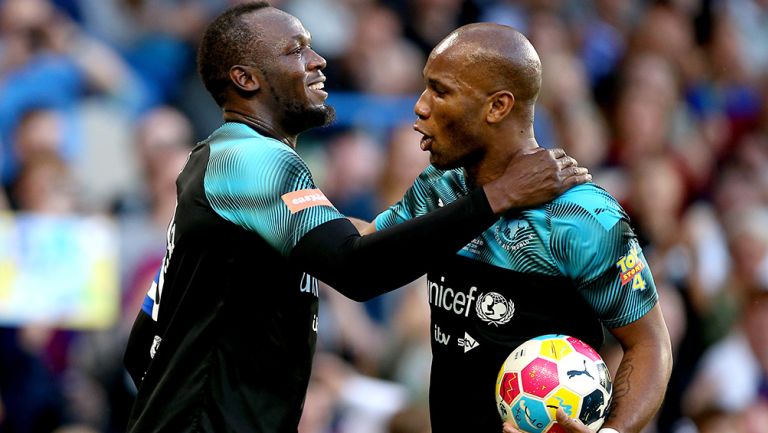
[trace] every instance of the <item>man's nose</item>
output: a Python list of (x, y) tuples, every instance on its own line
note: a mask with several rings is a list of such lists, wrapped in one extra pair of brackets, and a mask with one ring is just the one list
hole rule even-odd
[(327, 61), (321, 56), (311, 48), (307, 48), (310, 52), (310, 58), (307, 66), (309, 70), (313, 70), (317, 69), (322, 70), (327, 66)]
[(414, 107), (414, 111), (417, 116), (422, 119), (429, 117), (430, 111), (429, 106), (426, 101), (427, 98), (426, 93), (426, 89), (420, 96)]

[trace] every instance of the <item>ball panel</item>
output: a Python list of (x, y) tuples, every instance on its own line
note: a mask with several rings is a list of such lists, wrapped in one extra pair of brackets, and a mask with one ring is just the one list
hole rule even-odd
[(559, 382), (558, 373), (558, 366), (554, 362), (540, 358), (536, 358), (521, 370), (521, 377), (522, 387), (524, 391), (538, 397), (545, 397), (554, 389), (558, 386)]
[(510, 407), (504, 402), (500, 400), (497, 395), (497, 409), (503, 421), (513, 421)]
[(556, 361), (563, 358), (573, 351), (572, 347), (567, 340), (560, 338), (552, 338), (550, 339), (542, 340), (541, 346), (539, 354), (543, 357)]
[(596, 364), (598, 372), (598, 380), (603, 389), (610, 395), (612, 392), (612, 383), (609, 370), (606, 364), (601, 361)]
[(591, 425), (597, 421), (602, 420), (607, 404), (605, 397), (602, 391), (598, 389), (583, 397), (581, 411), (578, 418), (586, 425)]
[(544, 403), (540, 400), (523, 395), (515, 402), (512, 408), (513, 419), (519, 429), (531, 433), (543, 433), (551, 421), (547, 413)]
[(505, 372), (502, 377), (501, 381), (499, 383), (499, 387), (497, 391), (499, 396), (507, 405), (511, 405), (513, 400), (520, 394), (519, 376), (517, 372)]
[(517, 347), (509, 356), (506, 361), (506, 370), (510, 371), (514, 370), (519, 371), (526, 365), (538, 356), (542, 342), (538, 340), (529, 340)]
[(586, 395), (600, 385), (599, 378), (599, 373), (595, 363), (586, 358), (583, 354), (574, 352), (559, 362), (560, 382), (573, 391), (582, 396)]
[(556, 412), (557, 408), (562, 407), (565, 412), (569, 417), (574, 418), (578, 416), (580, 408), (581, 398), (579, 395), (568, 389), (560, 386), (551, 396), (546, 399), (546, 406), (551, 419), (556, 419)]
[(573, 346), (574, 350), (584, 355), (589, 359), (593, 361), (602, 361), (600, 355), (590, 346), (584, 342), (576, 338), (572, 337), (567, 337), (567, 341)]
[(547, 334), (532, 338), (527, 341), (538, 341), (547, 340), (555, 338), (561, 338), (565, 337), (564, 335), (560, 334)]

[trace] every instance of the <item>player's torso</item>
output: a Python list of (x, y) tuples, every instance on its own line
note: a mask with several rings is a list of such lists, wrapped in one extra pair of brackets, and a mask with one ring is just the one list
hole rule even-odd
[(161, 340), (146, 376), (136, 403), (145, 408), (133, 431), (178, 431), (186, 431), (194, 426), (202, 431), (234, 431), (235, 426), (249, 426), (249, 431), (270, 432), (295, 430), (301, 411), (315, 345), (317, 325), (317, 280), (291, 267), (286, 259), (259, 236), (219, 217), (208, 203), (203, 184), (210, 151), (209, 146), (197, 146), (177, 181), (178, 199), (175, 217), (169, 230), (170, 255), (160, 297), (157, 327)]
[[(546, 208), (542, 207), (503, 218), (453, 256), (442, 262), (428, 273), (428, 296), (431, 313), (431, 343), (433, 355), (430, 400), (434, 433), (465, 431), (487, 432), (498, 431), (502, 425), (496, 411), (493, 393), (498, 370), (510, 352), (523, 341), (542, 334), (559, 333), (574, 335), (597, 347), (602, 344), (602, 328), (595, 313), (577, 291), (572, 281), (558, 269), (549, 247), (549, 226)], [(451, 202), (466, 191), (460, 176), (437, 183), (432, 192), (437, 205)]]
[[(591, 320), (595, 325), (597, 318), (592, 309), (579, 293), (571, 279), (564, 275), (556, 262), (550, 246), (551, 223), (549, 209), (545, 206), (503, 216), (497, 222), (455, 254), (428, 271), (428, 295), (433, 321), (433, 350), (445, 354), (468, 353), (475, 350), (484, 341), (491, 345), (509, 346), (544, 333), (551, 333), (554, 328), (565, 328), (584, 334), (595, 331), (595, 327), (584, 325)], [(463, 177), (457, 171), (451, 171), (432, 182), (430, 194), (425, 200), (429, 208), (437, 208), (468, 193)], [(573, 320), (572, 316), (579, 316), (579, 320)]]

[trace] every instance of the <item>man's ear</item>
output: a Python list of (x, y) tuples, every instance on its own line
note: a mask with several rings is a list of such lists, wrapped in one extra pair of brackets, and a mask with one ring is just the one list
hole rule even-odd
[(258, 75), (257, 69), (253, 67), (240, 65), (233, 65), (229, 71), (229, 77), (237, 89), (246, 92), (251, 93), (260, 89), (260, 75)]
[(515, 103), (515, 97), (509, 90), (503, 90), (494, 93), (488, 98), (488, 102), (486, 116), (486, 121), (491, 124), (495, 124), (504, 120), (511, 111)]

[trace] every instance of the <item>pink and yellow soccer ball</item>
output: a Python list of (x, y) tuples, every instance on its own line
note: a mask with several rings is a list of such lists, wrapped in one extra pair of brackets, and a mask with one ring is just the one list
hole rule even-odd
[(512, 422), (519, 430), (530, 433), (565, 433), (564, 429), (556, 422), (556, 411), (560, 406), (569, 417), (579, 419), (593, 431), (597, 431), (603, 423), (611, 401), (612, 385), (609, 370), (597, 351), (581, 340), (566, 335), (548, 334), (531, 339), (518, 346), (508, 357), (502, 366), (497, 379), (495, 394), (498, 410), (503, 420)]

